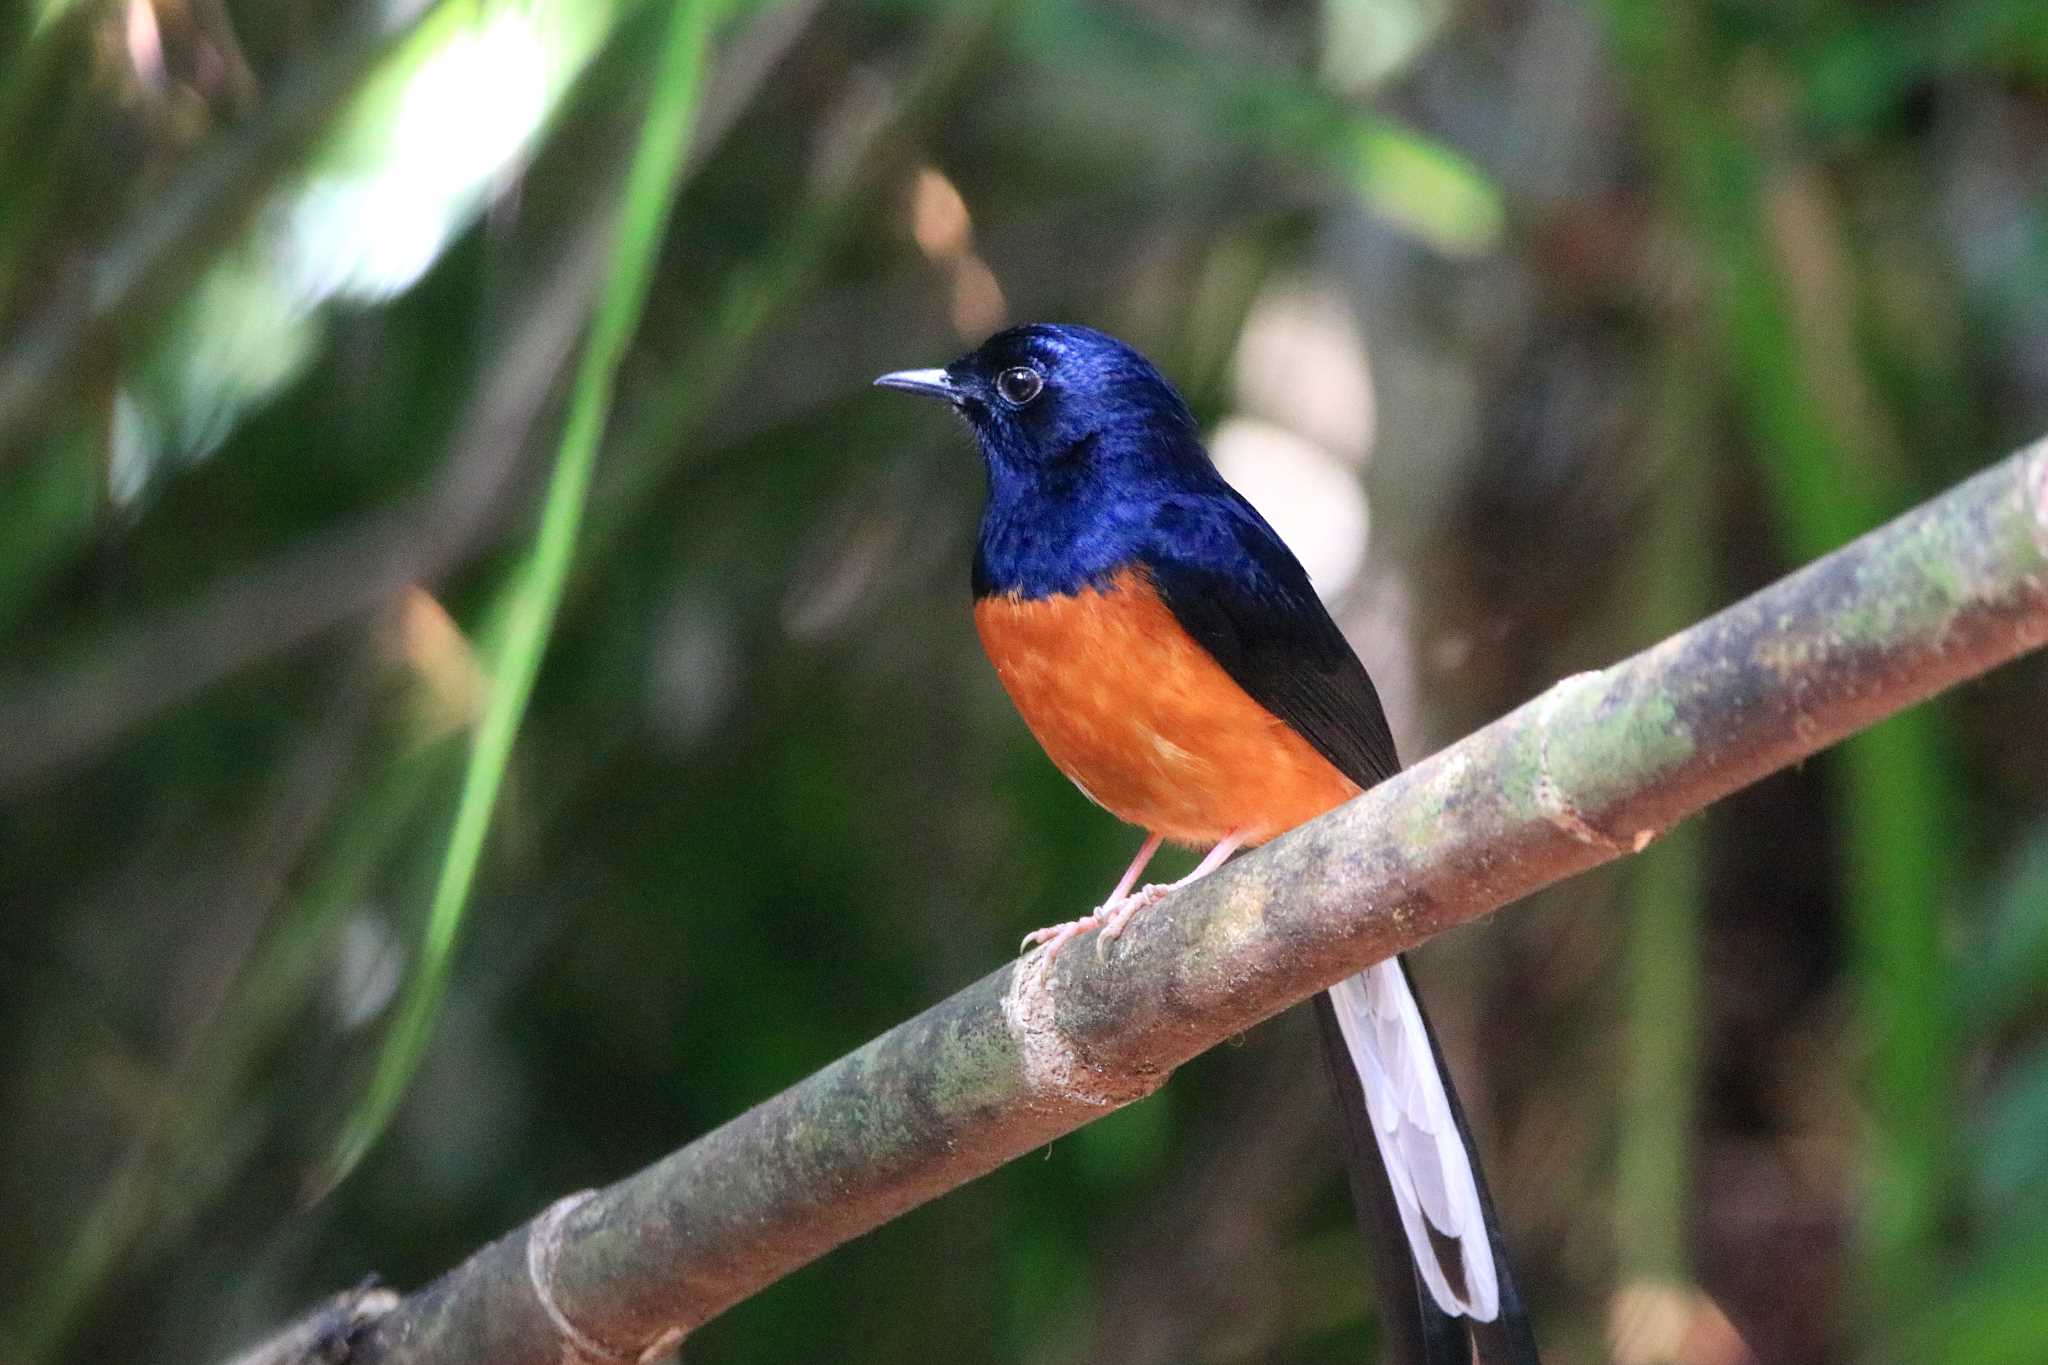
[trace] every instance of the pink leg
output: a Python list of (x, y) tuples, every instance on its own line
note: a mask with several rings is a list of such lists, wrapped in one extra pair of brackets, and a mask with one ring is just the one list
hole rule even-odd
[(1211, 873), (1241, 847), (1244, 841), (1243, 832), (1234, 830), (1210, 850), (1197, 867), (1181, 879), (1166, 885), (1149, 885), (1097, 913), (1105, 918), (1097, 946), (1120, 935), (1130, 918), (1139, 910), (1156, 903), (1174, 890), (1178, 890)]
[(1157, 852), (1163, 841), (1163, 835), (1154, 832), (1145, 841), (1107, 900), (1105, 906), (1115, 905), (1124, 899)]
[(1158, 850), (1163, 840), (1163, 835), (1151, 834), (1143, 844), (1106, 902), (1088, 915), (1076, 920), (1035, 931), (1024, 938), (1021, 947), (1026, 949), (1041, 944), (1046, 946), (1035, 969), (1038, 980), (1042, 983), (1053, 960), (1066, 943), (1105, 923), (1104, 915), (1127, 900), (1131, 888)]

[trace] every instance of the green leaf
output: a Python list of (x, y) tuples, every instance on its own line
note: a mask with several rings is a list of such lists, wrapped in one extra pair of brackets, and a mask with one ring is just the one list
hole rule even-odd
[(619, 363), (640, 321), (656, 258), (681, 180), (701, 90), (708, 34), (721, 6), (700, 2), (677, 5), (659, 56), (652, 96), (626, 185), (613, 264), (597, 305), (593, 330), (575, 375), (565, 426), (533, 545), (505, 589), (504, 631), (489, 668), (491, 681), (415, 967), (362, 1104), (346, 1126), (326, 1170), (329, 1184), (342, 1179), (384, 1131), (418, 1065), (445, 990), (454, 950), (497, 799), (571, 567), (599, 443), (608, 422)]

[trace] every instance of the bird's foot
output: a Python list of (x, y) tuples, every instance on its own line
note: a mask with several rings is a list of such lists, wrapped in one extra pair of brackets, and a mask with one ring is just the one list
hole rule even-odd
[(1054, 959), (1072, 941), (1098, 928), (1097, 958), (1103, 957), (1103, 944), (1120, 935), (1132, 916), (1162, 899), (1180, 883), (1164, 885), (1149, 884), (1132, 893), (1115, 898), (1080, 919), (1039, 929), (1025, 936), (1019, 951), (1040, 947), (1033, 969), (1039, 984), (1045, 984)]
[(1097, 952), (1102, 953), (1104, 943), (1119, 936), (1131, 918), (1139, 911), (1153, 905), (1206, 876), (1230, 857), (1244, 842), (1244, 832), (1234, 829), (1214, 846), (1198, 865), (1184, 877), (1167, 884), (1148, 884), (1131, 894), (1115, 898), (1096, 912), (1105, 922), (1098, 939)]
[(1136, 891), (1104, 906), (1095, 913), (1104, 921), (1098, 940), (1097, 951), (1100, 956), (1105, 942), (1119, 937), (1130, 920), (1136, 913), (1158, 903), (1182, 883), (1167, 884), (1147, 884)]
[(1025, 936), (1020, 946), (1020, 951), (1039, 948), (1032, 968), (1036, 984), (1047, 986), (1049, 970), (1060, 951), (1072, 940), (1100, 927), (1105, 922), (1099, 910), (1079, 919), (1039, 929)]

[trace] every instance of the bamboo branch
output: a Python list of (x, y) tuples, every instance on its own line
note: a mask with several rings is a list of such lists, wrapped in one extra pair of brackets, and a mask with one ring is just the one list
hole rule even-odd
[(348, 1360), (389, 1365), (643, 1360), (664, 1353), (681, 1335), (835, 1246), (1155, 1089), (1182, 1062), (1355, 971), (1561, 879), (1635, 850), (1699, 808), (1911, 704), (2048, 642), (2048, 441), (2040, 442), (1864, 538), (1630, 660), (1566, 679), (1511, 714), (1338, 809), (1227, 867), (1140, 918), (1103, 961), (1085, 949), (1062, 956), (1049, 992), (1011, 964), (629, 1179), (563, 1200), (357, 1331)]

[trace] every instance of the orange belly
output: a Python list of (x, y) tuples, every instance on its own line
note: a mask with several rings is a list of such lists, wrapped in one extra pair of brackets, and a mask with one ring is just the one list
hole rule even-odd
[(984, 649), (1026, 723), (1056, 765), (1092, 799), (1121, 818), (1179, 842), (1207, 845), (1238, 829), (1249, 843), (1260, 843), (1358, 794), (1359, 790), (1292, 729), (1253, 699), (1185, 632), (1142, 573), (1126, 569), (1106, 589), (1034, 600), (992, 596), (976, 603), (975, 620)]

